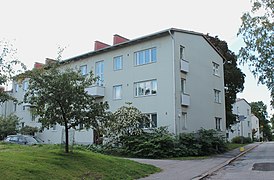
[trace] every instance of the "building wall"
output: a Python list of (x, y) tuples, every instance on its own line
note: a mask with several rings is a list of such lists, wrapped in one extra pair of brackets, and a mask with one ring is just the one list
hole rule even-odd
[(235, 114), (238, 116), (242, 116), (246, 117), (245, 119), (241, 121), (238, 118), (238, 122), (235, 124), (231, 126), (232, 131), (228, 130), (229, 135), (228, 140), (230, 140), (235, 137), (237, 136), (241, 136), (248, 137), (252, 138), (252, 131), (251, 112), (251, 108), (247, 101), (243, 99), (238, 99), (233, 106), (233, 114)]
[(260, 140), (260, 134), (259, 123), (259, 119), (253, 114), (251, 114), (251, 119), (252, 127), (252, 131), (253, 129), (257, 131), (254, 135), (254, 138), (257, 138), (255, 139)]
[[(170, 132), (176, 134), (195, 131), (201, 128), (208, 129), (216, 129), (216, 118), (220, 119), (219, 131), (225, 131), (225, 125), (224, 89), (223, 66), (223, 59), (201, 35), (189, 34), (190, 33), (175, 32), (172, 36), (168, 35), (155, 38), (129, 45), (122, 48), (118, 48), (94, 55), (88, 58), (70, 62), (70, 63), (62, 66), (63, 69), (72, 68), (79, 70), (81, 66), (87, 65), (87, 72), (91, 71), (95, 72), (95, 64), (100, 61), (104, 61), (104, 96), (96, 99), (99, 101), (107, 101), (110, 106), (110, 111), (115, 111), (127, 102), (130, 102), (144, 113), (157, 113), (157, 126), (167, 126)], [(138, 97), (135, 96), (135, 83), (150, 80), (157, 80), (157, 93), (153, 95)], [(157, 55), (157, 61), (147, 64), (135, 66), (135, 52), (147, 49), (156, 47)], [(62, 140), (62, 131), (63, 127), (56, 125), (55, 129), (51, 128), (47, 129), (42, 133), (38, 133), (39, 137), (48, 143), (60, 143)], [(79, 132), (75, 130), (75, 142), (85, 144), (93, 142), (93, 134), (92, 130), (88, 131), (83, 130)], [(23, 117), (22, 121), (27, 125), (32, 123), (40, 127), (41, 125), (37, 121), (32, 121), (30, 112), (19, 105), (16, 113), (19, 117)], [(182, 106), (181, 95), (182, 97), (182, 89), (181, 78), (186, 79), (186, 92), (190, 98), (190, 105)], [(181, 72), (180, 46), (184, 46), (184, 59), (188, 61), (189, 67), (189, 72)], [(123, 56), (123, 65), (122, 70), (115, 71), (113, 68), (113, 58), (119, 56)], [(113, 99), (113, 86), (122, 85), (122, 98), (117, 100)], [(21, 100), (25, 92), (22, 87), (13, 95)], [(213, 62), (219, 65), (219, 76), (213, 74)], [(219, 97), (221, 102), (214, 102), (214, 89), (220, 91)], [(183, 116), (186, 112), (186, 118), (183, 122)]]
[[(220, 130), (223, 131), (225, 130), (225, 109), (224, 88), (223, 65), (223, 60), (220, 56), (210, 45), (202, 36), (193, 35), (184, 33), (179, 33), (175, 33), (175, 55), (176, 89), (176, 121), (179, 128), (178, 132), (191, 132), (201, 128), (210, 129), (215, 129), (216, 127), (215, 118), (221, 118)], [(190, 106), (182, 108), (180, 104), (181, 84), (180, 78), (183, 77), (186, 79), (186, 91), (190, 96)], [(180, 45), (184, 46), (185, 52), (184, 56), (189, 63), (189, 72), (185, 74), (179, 71), (179, 66), (179, 53), (180, 55), (179, 49)], [(180, 116), (182, 112), (187, 112), (187, 117), (186, 130), (179, 127)], [(220, 103), (214, 103), (214, 89), (220, 90)], [(219, 76), (213, 75), (213, 61), (219, 65)]]

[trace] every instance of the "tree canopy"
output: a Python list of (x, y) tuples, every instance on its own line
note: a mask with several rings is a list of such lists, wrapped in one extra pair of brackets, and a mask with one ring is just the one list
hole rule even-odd
[(106, 103), (100, 103), (96, 102), (95, 98), (88, 94), (85, 89), (93, 85), (98, 78), (94, 78), (92, 72), (88, 75), (84, 76), (78, 71), (71, 69), (61, 69), (60, 67), (53, 65), (53, 67), (37, 69), (30, 71), (28, 75), (29, 79), (29, 89), (25, 96), (25, 102), (30, 104), (34, 107), (35, 111), (38, 116), (38, 120), (42, 123), (42, 127), (50, 127), (58, 123), (59, 124), (65, 127), (65, 151), (69, 153), (68, 130), (72, 128), (76, 129), (79, 124), (87, 124), (87, 126), (92, 127), (97, 123), (91, 122), (90, 121), (98, 120), (98, 118), (107, 107)]
[(5, 116), (0, 116), (0, 140), (2, 140), (9, 135), (15, 134), (19, 131), (17, 131), (17, 126), (19, 122), (19, 118), (17, 116), (13, 115), (11, 115), (4, 117)]
[(221, 40), (216, 36), (217, 37), (212, 37), (208, 35), (206, 36), (209, 40), (219, 51), (225, 58), (224, 67), (224, 81), (226, 89), (225, 92), (225, 97), (226, 117), (226, 126), (228, 129), (230, 125), (236, 122), (236, 117), (237, 116), (232, 113), (232, 106), (235, 102), (237, 93), (242, 92), (244, 88), (245, 76), (245, 75), (241, 70), (241, 69), (237, 67), (237, 57), (232, 51), (228, 49), (228, 45), (225, 41)]
[[(7, 41), (2, 40), (1, 42), (0, 40), (0, 87), (7, 84), (12, 78), (16, 74), (21, 72), (26, 69), (25, 65), (18, 60), (16, 56), (16, 53), (17, 51), (15, 47)], [(2, 103), (8, 100), (15, 100), (9, 94), (2, 89), (2, 91), (0, 88), (0, 103)]]
[(271, 127), (270, 127), (269, 123), (270, 121), (266, 119), (268, 118), (267, 107), (262, 101), (257, 101), (259, 102), (251, 102), (250, 104), (251, 108), (251, 112), (259, 119), (260, 131), (263, 132), (263, 138), (270, 140), (272, 139)]
[(251, 70), (254, 75), (258, 77), (258, 82), (262, 84), (266, 84), (271, 93), (271, 104), (274, 108), (274, 48), (274, 21), (274, 4), (273, 0), (252, 0), (253, 5), (251, 11), (243, 14), (242, 18), (242, 24), (239, 30), (238, 35), (242, 36), (246, 47), (242, 47), (239, 52), (239, 57), (241, 58), (241, 62), (248, 62), (250, 66)]

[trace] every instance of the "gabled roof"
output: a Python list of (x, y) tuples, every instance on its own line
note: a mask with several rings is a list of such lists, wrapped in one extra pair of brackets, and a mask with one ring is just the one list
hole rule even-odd
[(106, 52), (120, 48), (146, 41), (160, 37), (166, 36), (175, 33), (173, 32), (178, 32), (195, 35), (202, 36), (211, 46), (225, 61), (225, 58), (217, 49), (206, 37), (204, 34), (192, 31), (190, 31), (174, 28), (171, 28), (161, 31), (148, 35), (144, 36), (134, 39), (111, 46), (94, 51), (93, 51), (83, 54), (67, 59), (61, 62), (64, 63), (68, 63), (72, 61), (77, 61), (79, 60), (88, 58), (92, 56)]

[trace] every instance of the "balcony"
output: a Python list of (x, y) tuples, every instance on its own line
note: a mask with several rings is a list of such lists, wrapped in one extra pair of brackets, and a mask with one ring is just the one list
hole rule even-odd
[(190, 95), (182, 93), (181, 96), (181, 105), (184, 106), (189, 106), (190, 104)]
[(189, 72), (189, 62), (185, 60), (181, 59), (181, 63), (179, 64), (181, 64), (181, 68), (180, 68), (182, 72), (186, 72), (185, 73)]
[(105, 87), (101, 86), (98, 86), (94, 85), (96, 86), (92, 86), (90, 87), (85, 89), (89, 95), (96, 97), (104, 97), (105, 91)]

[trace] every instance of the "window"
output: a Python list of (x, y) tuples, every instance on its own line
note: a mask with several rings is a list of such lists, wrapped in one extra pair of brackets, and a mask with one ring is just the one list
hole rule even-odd
[(81, 122), (78, 126), (79, 131), (80, 130), (83, 130), (84, 128), (84, 124), (82, 123)]
[(247, 126), (250, 127), (250, 121), (247, 121)]
[(181, 79), (181, 91), (182, 93), (186, 93), (186, 79)]
[(247, 115), (250, 115), (250, 111), (251, 110), (247, 109)]
[(182, 130), (186, 130), (187, 128), (187, 113), (186, 112), (182, 112)]
[(28, 84), (29, 86), (28, 81), (24, 81), (23, 84), (23, 89), (25, 92), (28, 88)]
[(213, 62), (213, 74), (217, 76), (220, 76), (219, 71), (219, 64)]
[(123, 65), (123, 56), (117, 56), (119, 57), (114, 57), (113, 63), (113, 67), (115, 71), (117, 70), (121, 70)]
[(87, 65), (84, 65), (80, 66), (80, 71), (83, 76), (87, 75)]
[(156, 113), (152, 113), (150, 114), (146, 114), (146, 115), (149, 120), (149, 122), (141, 125), (141, 128), (149, 129), (152, 128), (156, 128), (157, 126), (157, 114)]
[(55, 123), (52, 127), (52, 130), (55, 131), (57, 130), (57, 127)]
[(143, 96), (156, 95), (157, 93), (157, 80), (150, 80), (152, 81), (139, 82), (135, 83), (135, 95), (136, 97)]
[(215, 117), (216, 130), (221, 130), (221, 118)]
[(214, 92), (214, 102), (217, 103), (221, 103), (220, 94), (221, 91), (215, 89)]
[(21, 128), (24, 128), (25, 126), (25, 122), (21, 122)]
[(14, 104), (14, 112), (16, 112), (17, 108), (17, 104), (15, 102)]
[(15, 84), (15, 92), (18, 92), (19, 86), (18, 84)]
[(114, 86), (113, 89), (113, 99), (117, 100), (118, 99), (122, 99), (122, 85), (116, 85), (118, 86)]
[(157, 61), (156, 52), (156, 48), (153, 48), (144, 50), (136, 52), (135, 53), (135, 65), (142, 65), (155, 62)]
[(104, 80), (104, 62), (102, 61), (98, 61), (100, 62), (96, 62), (95, 67), (95, 73), (96, 77), (97, 77), (99, 78), (96, 83), (98, 86), (103, 86)]
[(185, 47), (181, 45), (180, 46), (180, 59), (183, 60), (184, 58), (184, 49)]

